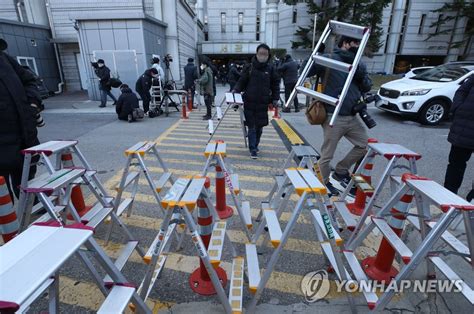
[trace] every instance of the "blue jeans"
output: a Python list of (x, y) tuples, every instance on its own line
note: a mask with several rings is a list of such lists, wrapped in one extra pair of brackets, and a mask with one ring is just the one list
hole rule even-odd
[(249, 128), (248, 131), (248, 138), (249, 148), (250, 152), (255, 151), (258, 149), (258, 144), (259, 146), (261, 136), (263, 131), (263, 128), (261, 127), (257, 127), (253, 128)]
[(100, 92), (101, 106), (105, 106), (107, 102), (107, 96), (110, 96), (115, 103), (117, 100), (113, 94), (112, 94), (110, 90), (108, 90), (100, 89)]

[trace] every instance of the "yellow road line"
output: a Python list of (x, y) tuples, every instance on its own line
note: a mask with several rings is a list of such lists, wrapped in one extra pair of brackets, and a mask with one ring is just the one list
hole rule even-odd
[(303, 144), (304, 144), (304, 142), (298, 135), (288, 124), (285, 120), (281, 119), (277, 120), (276, 121), (277, 125), (278, 125), (288, 139), (292, 145)]
[[(188, 165), (199, 166), (199, 168), (203, 169), (205, 165), (204, 155), (203, 157), (203, 161), (192, 160), (180, 159), (174, 159), (170, 158), (164, 159), (165, 163), (168, 165), (173, 163), (177, 164)], [(260, 166), (256, 165), (244, 164), (234, 164), (231, 166), (235, 169), (247, 170), (256, 171), (262, 171), (269, 172), (276, 168), (277, 167)]]

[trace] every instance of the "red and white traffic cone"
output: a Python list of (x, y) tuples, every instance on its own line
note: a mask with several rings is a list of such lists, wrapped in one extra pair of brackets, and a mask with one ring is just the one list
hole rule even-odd
[(274, 110), (273, 119), (280, 119), (278, 107), (278, 105), (274, 107)]
[[(216, 185), (215, 189), (216, 191), (216, 210), (220, 219), (226, 219), (232, 217), (233, 213), (233, 207), (227, 206), (226, 201), (226, 180), (224, 172), (222, 168), (218, 165), (215, 166), (216, 172), (216, 180), (215, 178)], [(215, 142), (223, 142), (222, 140), (218, 140)]]
[(183, 94), (182, 101), (182, 117), (180, 118), (184, 119), (188, 119), (187, 113), (186, 110), (186, 102), (185, 97)]
[(188, 110), (190, 112), (192, 112), (193, 108), (193, 99), (191, 90), (188, 90), (187, 97), (188, 102), (187, 100)]
[[(198, 294), (207, 296), (216, 294), (216, 291), (208, 273), (202, 260), (200, 258), (200, 266), (189, 276), (189, 284), (192, 290)], [(208, 248), (212, 233), (213, 227), (213, 217), (202, 195), (201, 195), (197, 202), (198, 218), (197, 217), (198, 226), (198, 230), (201, 238), (206, 249)], [(225, 287), (227, 282), (227, 276), (225, 271), (220, 267), (214, 268), (223, 286)], [(206, 176), (205, 187), (208, 191), (209, 196), (210, 179)]]
[(19, 228), (19, 223), (17, 219), (16, 212), (13, 207), (12, 201), (7, 187), (5, 178), (2, 176), (0, 176), (0, 232), (2, 236), (4, 242), (6, 243), (15, 237), (18, 232)]
[[(86, 214), (93, 206), (86, 206), (83, 195), (80, 185), (77, 185), (72, 188), (71, 197), (71, 201), (73, 205), (80, 217)], [(64, 168), (73, 168), (74, 166), (72, 155), (71, 151), (67, 151), (61, 154), (62, 166)], [(67, 214), (67, 219), (72, 220), (74, 219), (71, 214)]]
[[(358, 188), (357, 187), (354, 203), (348, 203), (347, 206), (350, 212), (355, 215), (361, 216), (364, 210), (366, 203), (367, 197), (371, 197), (373, 193), (366, 193)], [(361, 172), (361, 176), (364, 178), (367, 183), (371, 184), (371, 173), (373, 169), (373, 164), (376, 154), (374, 153), (368, 157), (367, 163), (364, 167)], [(373, 138), (369, 138), (368, 143), (376, 143), (379, 141)]]
[[(364, 266), (366, 274), (372, 279), (384, 282), (387, 284), (399, 273), (396, 268), (392, 266), (395, 256), (396, 251), (384, 237), (381, 242), (376, 257), (368, 257), (362, 261), (362, 265)], [(404, 215), (408, 212), (408, 208), (413, 199), (413, 194), (409, 193), (402, 196), (400, 200), (391, 210), (392, 216), (389, 218), (388, 223), (394, 232), (400, 237), (403, 231), (406, 216)], [(410, 262), (410, 257), (402, 257), (403, 262), (406, 264)]]

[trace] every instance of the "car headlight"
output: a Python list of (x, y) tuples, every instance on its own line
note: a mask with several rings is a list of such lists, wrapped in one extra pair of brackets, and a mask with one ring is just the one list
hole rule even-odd
[(430, 93), (431, 89), (420, 89), (416, 90), (413, 90), (405, 91), (401, 93), (401, 96), (417, 96), (426, 95), (429, 91)]

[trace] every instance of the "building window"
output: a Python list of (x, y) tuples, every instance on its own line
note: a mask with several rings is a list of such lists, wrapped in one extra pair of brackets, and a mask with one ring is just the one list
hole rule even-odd
[(256, 17), (256, 41), (259, 41), (260, 39), (260, 17), (258, 14)]
[(238, 15), (238, 31), (239, 33), (243, 33), (243, 12), (239, 12)]
[(292, 23), (295, 24), (297, 23), (297, 8), (295, 7), (293, 8), (292, 17)]
[(38, 75), (39, 75), (34, 57), (24, 57), (18, 56), (17, 59), (18, 63), (23, 66), (25, 67), (28, 66), (32, 71)]
[(423, 30), (425, 25), (426, 16), (427, 16), (426, 14), (422, 14), (420, 21), (419, 29), (418, 30), (418, 34), (423, 34)]
[(435, 33), (438, 33), (440, 30), (442, 20), (443, 22), (444, 17), (443, 13), (442, 15), (441, 13), (438, 17), (438, 19), (436, 27)]
[(226, 14), (227, 13), (223, 12), (221, 14), (221, 32), (224, 33), (226, 32)]

